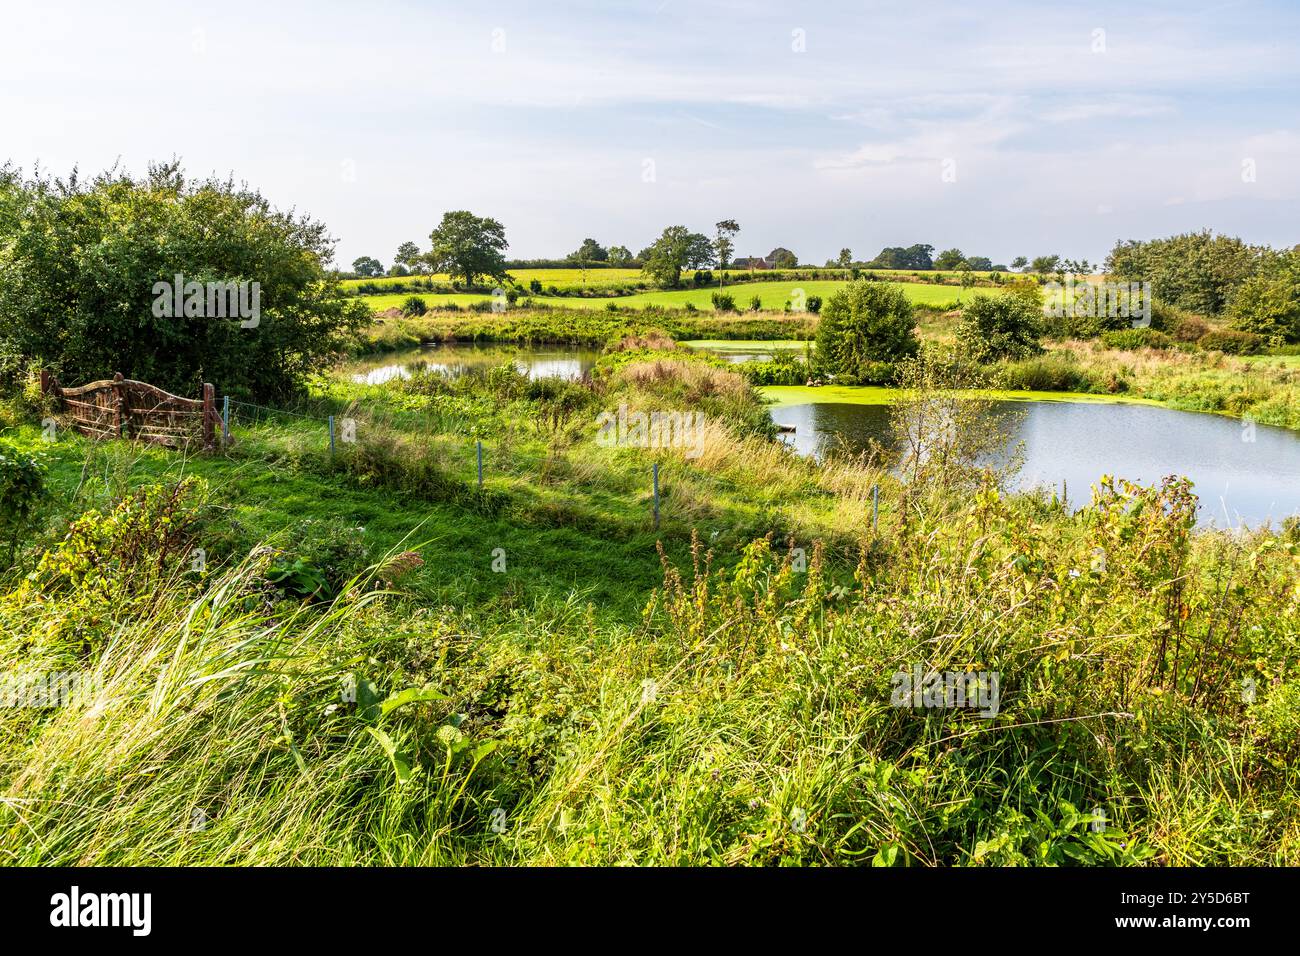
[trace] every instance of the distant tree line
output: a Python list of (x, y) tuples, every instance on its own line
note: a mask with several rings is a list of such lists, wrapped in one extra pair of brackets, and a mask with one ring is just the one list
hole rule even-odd
[(1261, 336), (1273, 344), (1300, 343), (1300, 246), (1285, 250), (1245, 243), (1240, 239), (1205, 230), (1147, 241), (1127, 240), (1117, 242), (1106, 259), (1105, 271), (1120, 281), (1149, 282), (1156, 299), (1191, 312), (1209, 316), (1226, 316), (1232, 329)]

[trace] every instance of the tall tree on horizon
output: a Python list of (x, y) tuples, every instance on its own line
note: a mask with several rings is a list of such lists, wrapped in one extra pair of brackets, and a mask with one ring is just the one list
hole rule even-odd
[(734, 237), (739, 231), (740, 227), (734, 219), (725, 219), (716, 223), (716, 237), (714, 244), (719, 270), (720, 289), (725, 284), (725, 272), (734, 252)]
[(434, 273), (444, 272), (451, 276), (463, 277), (467, 287), (471, 287), (480, 275), (503, 281), (506, 273), (506, 265), (503, 253), (508, 246), (502, 224), (493, 218), (476, 216), (470, 212), (462, 210), (445, 213), (440, 224), (430, 235), (432, 246), (424, 258)]

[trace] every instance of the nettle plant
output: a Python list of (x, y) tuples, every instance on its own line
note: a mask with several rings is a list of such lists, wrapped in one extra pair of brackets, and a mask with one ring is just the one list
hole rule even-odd
[(32, 524), (35, 510), (46, 493), (45, 477), (46, 468), (43, 456), (24, 452), (8, 443), (0, 442), (0, 530), (8, 544), (8, 565), (14, 564), (18, 539)]

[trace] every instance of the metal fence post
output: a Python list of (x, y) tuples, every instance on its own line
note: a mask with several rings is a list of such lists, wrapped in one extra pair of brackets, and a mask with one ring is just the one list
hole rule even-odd
[(654, 510), (654, 529), (659, 529), (660, 517), (659, 475), (659, 462), (653, 463), (653, 488)]
[(230, 400), (228, 395), (224, 395), (223, 400), (222, 424), (223, 430), (223, 443), (228, 445), (230, 440), (229, 422), (230, 410)]
[(335, 453), (335, 417), (331, 414), (328, 418), (329, 440), (329, 445), (330, 457), (333, 458)]

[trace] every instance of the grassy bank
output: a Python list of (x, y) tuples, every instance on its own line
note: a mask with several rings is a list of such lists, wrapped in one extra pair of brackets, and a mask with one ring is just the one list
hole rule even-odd
[[(743, 309), (751, 308), (751, 300), (757, 296), (762, 310), (782, 312), (788, 307), (798, 309), (799, 303), (814, 295), (826, 299), (848, 284), (843, 280), (801, 280), (740, 282), (719, 290), (716, 286), (694, 289), (648, 291), (616, 296), (552, 296), (531, 293), (526, 299), (533, 308), (603, 309), (610, 305), (630, 310), (658, 307), (669, 309), (692, 307), (702, 310), (713, 310), (712, 296), (720, 291), (732, 297), (737, 307)], [(464, 309), (472, 304), (492, 301), (490, 294), (408, 292), (365, 296), (363, 300), (375, 312), (401, 307), (410, 296), (417, 295), (431, 309), (453, 304)], [(954, 308), (962, 297), (967, 298), (973, 293), (957, 287), (918, 282), (886, 281), (887, 285), (901, 289), (914, 304), (943, 309)]]
[[(1182, 484), (1147, 490), (1103, 481), (1091, 506), (1073, 515), (1049, 497), (1007, 495), (939, 475), (907, 485), (865, 461), (833, 461), (821, 469), (771, 441), (757, 393), (737, 375), (704, 362), (622, 354), (584, 384), (532, 383), (503, 369), (450, 381), (424, 376), (381, 390), (333, 380), (289, 416), (235, 420), (236, 444), (222, 454), (196, 457), (65, 437), (50, 446), (27, 424), (7, 436), (48, 456), (52, 491), (0, 594), (0, 632), (8, 680), (55, 671), (85, 674), (88, 693), (77, 707), (0, 709), (0, 844), (7, 863), (580, 864), (1271, 864), (1300, 862), (1296, 745), (1300, 733), (1295, 537), (1195, 532)], [(634, 410), (697, 410), (706, 416), (698, 441), (660, 448), (598, 441), (596, 415), (625, 405)], [(914, 670), (1001, 675), (996, 715), (897, 699), (895, 675)], [(323, 415), (353, 417), (356, 440), (327, 451)], [(661, 524), (654, 528), (648, 471), (660, 463)], [(484, 491), (478, 491), (473, 442), (488, 447)], [(871, 530), (870, 489), (882, 486), (881, 525)]]
[(430, 342), (558, 343), (600, 347), (629, 335), (666, 334), (677, 340), (704, 339), (773, 340), (810, 338), (815, 332), (816, 316), (809, 313), (784, 314), (691, 312), (653, 309), (634, 313), (612, 312), (577, 312), (561, 310), (520, 309), (497, 313), (432, 312), (420, 317), (394, 317), (378, 320), (353, 343), (352, 354), (361, 355), (415, 348)]

